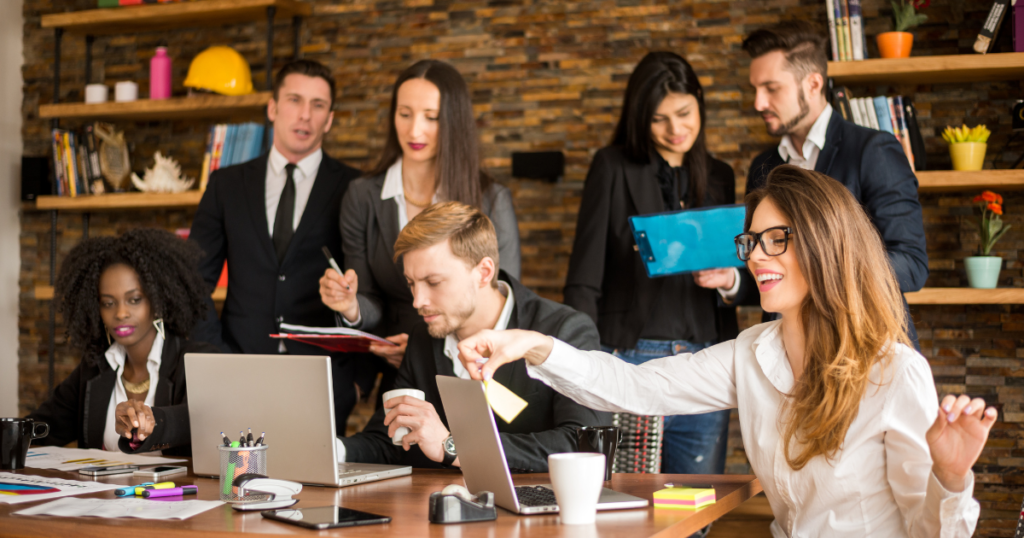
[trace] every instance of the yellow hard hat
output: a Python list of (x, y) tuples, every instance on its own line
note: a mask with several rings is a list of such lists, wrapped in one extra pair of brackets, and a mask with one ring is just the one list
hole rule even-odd
[(196, 56), (191, 63), (183, 86), (215, 92), (220, 94), (233, 96), (249, 94), (253, 92), (253, 88), (250, 67), (244, 58), (231, 47), (223, 46), (211, 46)]

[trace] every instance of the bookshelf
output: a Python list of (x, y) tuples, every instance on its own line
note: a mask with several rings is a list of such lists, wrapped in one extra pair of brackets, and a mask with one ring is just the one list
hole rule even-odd
[[(34, 297), (38, 300), (53, 300), (54, 296), (54, 287), (49, 285), (37, 285), (34, 289)], [(210, 297), (216, 302), (222, 302), (226, 299), (227, 287), (216, 287)]]
[(39, 196), (36, 201), (36, 210), (56, 210), (74, 212), (106, 211), (128, 209), (186, 208), (197, 207), (203, 193), (197, 190), (191, 190), (178, 193), (148, 193), (138, 192), (80, 196), (76, 197), (60, 196)]
[(849, 85), (878, 83), (891, 84), (911, 84), (956, 83), (985, 81), (1018, 80), (1024, 78), (1024, 53), (991, 53), (986, 55), (975, 54), (940, 56), (931, 56), (891, 59), (871, 59), (860, 61), (828, 62), (828, 75), (839, 85)]
[(924, 288), (920, 291), (904, 294), (909, 305), (953, 305), (976, 304), (996, 305), (1005, 304), (1024, 304), (1024, 288), (1006, 288), (986, 289), (964, 288)]
[(309, 17), (313, 7), (308, 3), (296, 0), (202, 0), (202, 1), (165, 4), (154, 4), (49, 14), (41, 16), (41, 27), (91, 35), (100, 35), (146, 31), (164, 30), (183, 27), (222, 25), (227, 21), (236, 23), (257, 21), (265, 18), (268, 6), (275, 8), (275, 17)]
[(264, 110), (273, 93), (268, 91), (239, 96), (203, 95), (158, 100), (142, 99), (130, 102), (110, 102), (94, 104), (74, 103), (40, 104), (38, 116), (42, 119), (95, 119), (118, 120), (144, 120), (163, 119), (167, 120), (234, 116), (241, 115), (252, 116)]
[(1003, 170), (957, 171), (925, 171), (917, 172), (920, 193), (933, 193), (981, 190), (1019, 190), (1024, 189), (1024, 169)]

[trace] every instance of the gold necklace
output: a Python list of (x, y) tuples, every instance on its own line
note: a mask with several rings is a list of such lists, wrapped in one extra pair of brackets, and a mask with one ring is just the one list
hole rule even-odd
[(122, 376), (122, 380), (126, 391), (132, 394), (141, 394), (148, 393), (150, 386), (150, 379), (147, 378), (144, 382), (138, 383), (134, 383), (130, 382)]
[(416, 207), (423, 208), (428, 207), (433, 204), (432, 198), (425, 203), (421, 203), (412, 199), (403, 189), (403, 194), (405, 198), (405, 201), (412, 205)]

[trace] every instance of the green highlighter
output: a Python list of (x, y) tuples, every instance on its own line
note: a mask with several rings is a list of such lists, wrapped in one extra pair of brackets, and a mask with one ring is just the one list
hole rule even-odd
[[(228, 479), (224, 481), (222, 494), (226, 495), (230, 495), (232, 490), (232, 484), (234, 475), (235, 467), (235, 463), (230, 463), (227, 465), (226, 474)], [(235, 441), (230, 444), (230, 448), (239, 448), (239, 441)]]

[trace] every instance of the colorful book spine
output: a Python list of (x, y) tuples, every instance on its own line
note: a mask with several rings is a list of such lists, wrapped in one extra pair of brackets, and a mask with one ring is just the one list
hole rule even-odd
[(215, 126), (216, 130), (215, 133), (216, 133), (212, 155), (211, 172), (219, 169), (223, 151), (223, 144), (226, 128), (226, 124), (219, 124)]
[(77, 179), (75, 172), (75, 161), (72, 150), (69, 133), (63, 130), (62, 135), (64, 158), (69, 195), (76, 198), (78, 194), (76, 187)]
[(895, 96), (893, 99), (894, 107), (896, 111), (897, 119), (897, 123), (900, 133), (900, 141), (912, 170), (916, 167), (909, 137), (909, 130), (907, 126), (906, 119), (903, 110), (902, 96)]
[(880, 130), (893, 134), (893, 130), (889, 110), (888, 102), (884, 96), (880, 96), (873, 99), (873, 106), (875, 110)]
[(976, 39), (973, 49), (976, 53), (984, 54), (988, 52), (996, 38), (1003, 19), (1010, 6), (1010, 0), (995, 0), (983, 26)]
[(832, 104), (834, 109), (838, 111), (844, 120), (853, 121), (851, 107), (849, 99), (849, 91), (844, 85), (833, 89), (833, 100)]
[(826, 0), (826, 11), (827, 15), (830, 41), (831, 49), (832, 61), (840, 61), (837, 34), (835, 7), (836, 0)]
[(62, 136), (59, 129), (53, 129), (51, 132), (51, 137), (53, 156), (54, 182), (54, 187), (53, 191), (57, 196), (65, 196), (64, 181), (64, 172), (62, 142)]
[(862, 105), (865, 111), (872, 129), (881, 130), (879, 120), (874, 106), (874, 102), (872, 98), (864, 97), (866, 98), (862, 98)]
[(901, 139), (900, 141), (901, 135), (897, 119), (894, 100), (891, 96), (886, 98), (891, 120), (891, 124), (893, 131), (894, 136), (902, 143)]
[(839, 37), (843, 40), (844, 54), (844, 61), (853, 61), (852, 42), (850, 28), (849, 5), (848, 0), (837, 0), (840, 6), (842, 17), (842, 33)]
[(861, 10), (860, 0), (847, 0), (849, 9), (851, 44), (852, 60), (865, 60), (865, 43)]
[(200, 177), (200, 181), (198, 189), (201, 192), (205, 192), (211, 170), (213, 143), (215, 135), (216, 125), (210, 127), (207, 134), (206, 147), (202, 164)]

